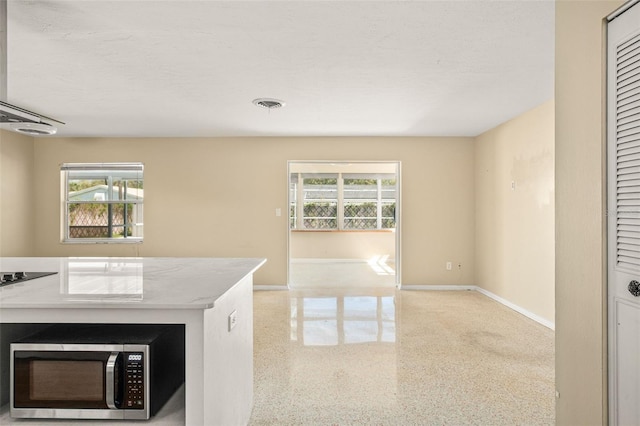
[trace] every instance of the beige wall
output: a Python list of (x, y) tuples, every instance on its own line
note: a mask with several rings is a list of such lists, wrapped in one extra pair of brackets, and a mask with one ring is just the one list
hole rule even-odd
[(620, 1), (556, 1), (556, 260), (556, 386), (560, 396), (557, 402), (557, 425), (607, 424), (606, 347), (606, 313), (605, 166), (603, 70), (604, 60), (603, 18), (620, 5)]
[(292, 231), (289, 242), (291, 258), (349, 259), (369, 260), (375, 257), (385, 256), (390, 260), (395, 260), (396, 233), (391, 231), (346, 231), (342, 232), (328, 231)]
[[(41, 138), (35, 140), (35, 181), (37, 205), (35, 254), (43, 256), (217, 256), (266, 257), (268, 262), (256, 275), (256, 284), (279, 285), (286, 283), (287, 257), (287, 216), (276, 217), (275, 208), (287, 213), (287, 160), (364, 160), (371, 161), (396, 160), (402, 162), (402, 276), (404, 285), (445, 284), (474, 284), (474, 151), (472, 138), (269, 138), (163, 139)], [(65, 162), (105, 162), (109, 161), (142, 161), (145, 165), (145, 226), (144, 243), (133, 245), (65, 245), (60, 243), (60, 203), (59, 164)], [(445, 271), (446, 260), (462, 264), (461, 271)]]
[(553, 323), (555, 319), (554, 296), (555, 289), (554, 266), (554, 101), (548, 102), (477, 137), (475, 146), (476, 222), (476, 285)]
[(28, 256), (33, 254), (35, 233), (33, 228), (34, 218), (34, 145), (33, 138), (21, 135), (10, 131), (0, 130), (0, 256)]

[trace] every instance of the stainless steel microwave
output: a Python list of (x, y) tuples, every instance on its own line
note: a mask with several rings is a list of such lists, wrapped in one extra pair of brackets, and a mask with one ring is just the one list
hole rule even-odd
[(177, 325), (86, 325), (68, 324), (54, 326), (10, 344), (10, 416), (16, 418), (125, 419), (148, 419), (156, 413), (184, 382), (184, 327)]

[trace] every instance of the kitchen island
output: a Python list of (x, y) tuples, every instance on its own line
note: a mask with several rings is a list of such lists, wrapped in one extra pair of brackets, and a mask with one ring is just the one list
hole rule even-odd
[[(185, 334), (185, 378), (183, 407), (178, 403), (166, 404), (184, 409), (184, 424), (189, 425), (242, 425), (249, 421), (253, 400), (253, 273), (266, 262), (261, 259), (192, 258), (0, 258), (0, 272), (27, 272), (27, 278), (37, 272), (55, 272), (49, 275), (0, 287), (0, 321), (2, 328), (0, 339), (0, 368), (2, 379), (0, 386), (0, 401), (4, 406), (9, 400), (9, 344), (11, 340), (20, 337), (39, 325), (65, 323), (134, 324), (183, 324)], [(10, 421), (5, 405), (0, 423)]]

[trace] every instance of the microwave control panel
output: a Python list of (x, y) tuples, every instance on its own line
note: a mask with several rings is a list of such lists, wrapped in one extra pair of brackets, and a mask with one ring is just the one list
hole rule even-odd
[(144, 381), (144, 356), (142, 352), (127, 352), (125, 355), (125, 385), (124, 404), (123, 408), (128, 409), (144, 409)]

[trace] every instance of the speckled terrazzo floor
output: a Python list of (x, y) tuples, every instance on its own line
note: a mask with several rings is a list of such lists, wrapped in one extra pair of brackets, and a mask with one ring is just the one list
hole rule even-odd
[(470, 291), (400, 291), (392, 289), (358, 290), (258, 291), (254, 293), (254, 334), (255, 380), (254, 407), (249, 425), (554, 425), (554, 332), (476, 292)]

